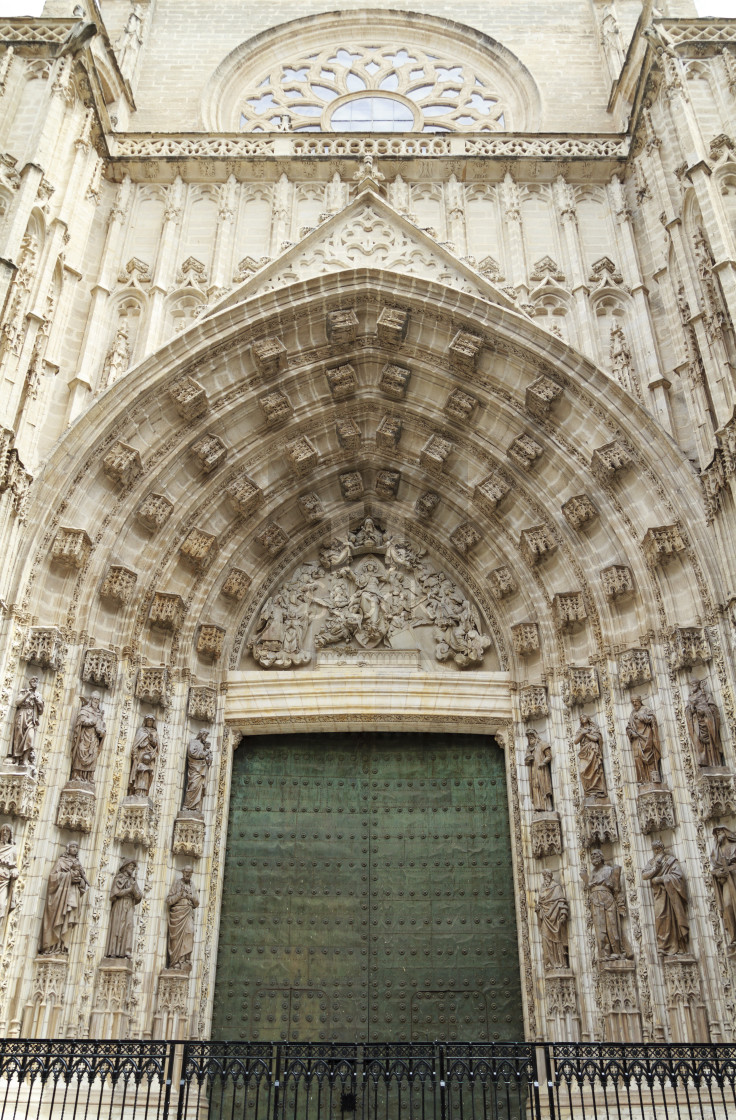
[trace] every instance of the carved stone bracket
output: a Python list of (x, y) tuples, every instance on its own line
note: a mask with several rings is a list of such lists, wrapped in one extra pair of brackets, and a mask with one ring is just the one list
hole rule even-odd
[(226, 494), (237, 511), (244, 517), (249, 517), (263, 503), (263, 491), (248, 476), (245, 472), (241, 472), (226, 486)]
[(548, 528), (542, 524), (522, 530), (520, 536), (520, 551), (530, 565), (535, 565), (553, 555), (557, 548), (557, 544)]
[(202, 472), (208, 474), (215, 470), (227, 458), (227, 448), (223, 441), (213, 434), (207, 434), (192, 445), (192, 451), (196, 458)]
[(59, 828), (64, 828), (85, 833), (91, 832), (93, 825), (96, 799), (92, 783), (83, 781), (74, 780), (67, 783), (62, 790), (56, 817), (56, 823)]
[(621, 475), (633, 465), (633, 460), (631, 454), (624, 444), (618, 441), (613, 441), (594, 450), (591, 459), (591, 472), (601, 483), (608, 483), (618, 476)]
[(379, 314), (377, 321), (377, 334), (380, 341), (393, 345), (402, 342), (406, 335), (409, 319), (409, 313), (405, 310), (397, 308), (384, 307)]
[(401, 437), (402, 427), (402, 421), (397, 417), (386, 414), (383, 416), (376, 429), (376, 443), (378, 448), (386, 451), (393, 452), (398, 445)]
[(300, 436), (286, 443), (285, 451), (291, 466), (299, 477), (303, 477), (313, 470), (318, 461), (318, 454), (316, 448), (306, 436)]
[(597, 670), (593, 667), (580, 667), (570, 666), (566, 672), (566, 678), (563, 683), (562, 690), (563, 702), (569, 707), (583, 705), (599, 698), (600, 692)]
[(164, 667), (143, 667), (138, 670), (136, 681), (135, 694), (137, 699), (156, 705), (167, 706), (169, 697), (169, 682), (168, 669)]
[(338, 401), (352, 397), (357, 390), (358, 385), (357, 374), (352, 365), (347, 363), (326, 371), (326, 377), (333, 400)]
[(252, 352), (255, 363), (262, 376), (269, 378), (276, 376), (285, 366), (287, 350), (281, 340), (273, 336), (255, 341), (252, 346)]
[(116, 653), (112, 650), (100, 648), (90, 648), (85, 651), (82, 669), (82, 680), (88, 683), (96, 684), (111, 688), (116, 678), (118, 660)]
[(216, 556), (219, 548), (216, 536), (198, 528), (193, 528), (182, 543), (179, 552), (185, 563), (194, 571), (200, 574), (207, 570)]
[(726, 770), (701, 769), (697, 783), (697, 789), (700, 813), (703, 820), (708, 820), (736, 813), (736, 792), (734, 788), (734, 776)]
[(511, 632), (513, 645), (516, 652), (522, 656), (528, 656), (539, 651), (540, 647), (539, 630), (538, 625), (533, 622), (525, 622), (516, 624), (511, 626)]
[(200, 858), (204, 849), (205, 825), (204, 817), (198, 813), (185, 810), (181, 810), (175, 819), (173, 832), (172, 849), (174, 853), (185, 854)]
[(138, 575), (132, 570), (120, 565), (110, 565), (100, 588), (100, 596), (121, 603), (127, 603), (134, 593)]
[(583, 828), (586, 847), (596, 847), (602, 843), (615, 842), (618, 838), (618, 831), (615, 810), (613, 806), (607, 803), (599, 803), (597, 804), (586, 804), (583, 808)]
[(149, 531), (154, 532), (161, 528), (168, 520), (174, 508), (174, 503), (163, 495), (153, 492), (148, 494), (136, 511), (136, 517)]
[(463, 423), (468, 422), (479, 403), (476, 398), (460, 389), (454, 388), (446, 400), (444, 410), (448, 416), (457, 421)]
[(24, 661), (55, 671), (60, 668), (63, 648), (61, 631), (54, 627), (31, 627), (28, 632), (24, 643), (22, 657)]
[(511, 491), (511, 483), (504, 477), (500, 473), (496, 472), (477, 485), (474, 491), (474, 500), (480, 507), (489, 512), (493, 512), (506, 495)]
[(263, 412), (268, 425), (274, 427), (287, 422), (293, 416), (293, 408), (286, 394), (278, 390), (276, 390), (259, 399), (259, 404)]
[(54, 561), (77, 570), (83, 568), (86, 564), (92, 549), (92, 541), (85, 530), (68, 527), (63, 527), (58, 530), (52, 546), (51, 556)]
[(635, 590), (633, 575), (629, 567), (622, 565), (612, 565), (600, 571), (601, 580), (606, 598), (615, 599), (631, 593)]
[(364, 489), (363, 477), (359, 471), (342, 472), (338, 477), (340, 488), (343, 498), (347, 501), (355, 501), (359, 500), (363, 497)]
[(383, 368), (379, 382), (379, 389), (387, 396), (396, 400), (403, 400), (406, 396), (412, 372), (407, 368), (390, 363)]
[(579, 591), (557, 593), (553, 597), (553, 614), (556, 625), (561, 631), (568, 632), (579, 629), (582, 624), (587, 620), (587, 611), (583, 594)]
[(359, 427), (353, 418), (349, 417), (337, 419), (335, 427), (337, 440), (340, 447), (350, 452), (354, 452), (358, 450), (362, 441), (362, 435)]
[(571, 497), (562, 506), (562, 512), (572, 529), (579, 530), (590, 525), (598, 516), (598, 510), (590, 498), (584, 494)]
[(113, 481), (124, 487), (129, 486), (142, 472), (141, 458), (137, 449), (118, 440), (104, 457), (102, 463), (104, 473)]
[(451, 441), (439, 433), (433, 433), (420, 452), (419, 461), (421, 466), (430, 472), (437, 473), (443, 470), (445, 463), (454, 449)]
[(326, 318), (326, 330), (327, 338), (333, 346), (341, 347), (355, 342), (359, 326), (357, 315), (353, 309), (328, 311)]
[(213, 624), (204, 624), (198, 628), (196, 648), (198, 654), (214, 661), (218, 660), (222, 653), (226, 632), (223, 628)]
[(297, 501), (302, 514), (308, 523), (317, 523), (323, 519), (326, 511), (320, 498), (316, 491), (312, 491), (300, 496)]
[(481, 535), (477, 528), (469, 522), (463, 522), (456, 527), (450, 534), (450, 541), (455, 549), (462, 555), (465, 556), (477, 546), (482, 539)]
[(548, 377), (540, 376), (531, 383), (526, 389), (525, 398), (526, 407), (532, 414), (541, 419), (546, 418), (563, 393), (562, 387)]
[(513, 463), (525, 471), (529, 471), (542, 455), (544, 450), (542, 446), (528, 434), (522, 434), (514, 439), (507, 449), (506, 454)]
[(216, 719), (217, 699), (217, 692), (214, 688), (203, 686), (191, 686), (189, 690), (187, 710), (190, 717), (203, 722), (212, 722)]
[(677, 669), (688, 668), (700, 664), (704, 664), (710, 661), (712, 655), (707, 633), (702, 627), (687, 627), (685, 628), (676, 628), (672, 635), (673, 646), (672, 657), (672, 668)]
[(119, 806), (115, 836), (119, 841), (139, 844), (144, 847), (148, 847), (151, 842), (152, 814), (153, 808), (152, 803), (148, 797), (137, 795), (125, 797)]
[(221, 594), (226, 597), (238, 602), (242, 601), (251, 585), (252, 579), (246, 572), (241, 569), (233, 567), (228, 572), (221, 589)]
[(174, 384), (169, 391), (170, 395), (179, 415), (185, 420), (189, 421), (203, 415), (208, 411), (209, 405), (207, 395), (202, 385), (190, 377), (185, 377)]
[(479, 336), (466, 331), (460, 330), (456, 334), (449, 346), (450, 365), (453, 369), (468, 373), (474, 372), (479, 354), (483, 344), (483, 339)]
[(618, 659), (618, 671), (619, 683), (624, 689), (651, 682), (652, 675), (650, 655), (648, 650), (639, 648), (633, 648), (623, 652)]
[(675, 824), (674, 804), (671, 792), (668, 788), (660, 784), (653, 784), (646, 786), (640, 786), (637, 795), (637, 811), (642, 832), (646, 834), (674, 828)]
[(523, 720), (527, 721), (549, 716), (549, 707), (546, 686), (523, 686), (519, 691), (520, 712)]
[(21, 766), (5, 763), (0, 771), (0, 814), (25, 819), (32, 817), (34, 807), (36, 788), (35, 769), (29, 766)]
[(183, 623), (186, 611), (185, 603), (181, 596), (175, 594), (155, 591), (149, 612), (149, 623), (153, 628), (168, 631), (177, 632)]
[(601, 1001), (600, 1010), (606, 1021), (606, 1039), (624, 1042), (640, 1042), (642, 1038), (642, 1026), (634, 962), (627, 960), (606, 960), (599, 962), (600, 996)]
[(415, 502), (414, 509), (417, 516), (423, 520), (428, 520), (432, 518), (440, 502), (440, 496), (435, 491), (426, 491), (419, 495)]
[(642, 542), (646, 561), (649, 567), (653, 568), (670, 562), (687, 548), (677, 524), (650, 528), (646, 533)]
[(495, 599), (500, 600), (518, 592), (518, 584), (511, 569), (507, 566), (503, 566), (492, 570), (488, 575), (488, 579), (490, 583), (491, 593)]
[(562, 834), (559, 814), (554, 812), (535, 813), (531, 823), (531, 840), (533, 858), (540, 859), (550, 855), (560, 855), (562, 851)]

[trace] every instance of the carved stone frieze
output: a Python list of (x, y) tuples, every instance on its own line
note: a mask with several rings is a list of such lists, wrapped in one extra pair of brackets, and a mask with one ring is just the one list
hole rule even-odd
[(353, 452), (357, 450), (360, 446), (362, 438), (361, 431), (354, 419), (350, 418), (341, 418), (336, 421), (335, 429), (338, 443), (341, 448)]
[(158, 706), (167, 706), (169, 701), (169, 673), (166, 667), (157, 667), (147, 666), (139, 669), (136, 678), (135, 695), (137, 699)]
[(531, 839), (532, 853), (535, 859), (542, 859), (551, 855), (560, 855), (562, 851), (562, 833), (559, 813), (555, 812), (534, 813), (531, 823)]
[(562, 689), (563, 700), (568, 707), (583, 705), (599, 698), (600, 693), (597, 669), (588, 666), (582, 667), (570, 666), (566, 671)]
[(663, 785), (653, 783), (646, 786), (640, 786), (637, 793), (637, 811), (642, 832), (646, 834), (675, 828), (675, 818), (673, 798), (670, 790)]
[(242, 601), (251, 585), (252, 579), (246, 572), (238, 568), (234, 567), (229, 569), (226, 577), (221, 589), (221, 594), (231, 599), (236, 602)]
[(199, 528), (193, 528), (183, 542), (179, 550), (180, 555), (187, 565), (194, 571), (198, 573), (204, 572), (208, 569), (218, 552), (218, 546), (217, 537)]
[(383, 416), (376, 429), (376, 444), (379, 449), (393, 452), (398, 445), (401, 437), (402, 425), (401, 420), (397, 417), (388, 414)]
[(317, 492), (311, 491), (298, 497), (297, 502), (302, 514), (307, 522), (314, 523), (321, 521), (325, 515), (325, 510), (322, 502)]
[(392, 500), (396, 498), (401, 480), (401, 472), (394, 470), (384, 469), (376, 472), (374, 484), (375, 493), (380, 498), (387, 500)]
[(633, 574), (630, 568), (624, 565), (611, 565), (600, 571), (601, 580), (605, 595), (610, 599), (615, 599), (634, 592), (635, 588)]
[(148, 494), (136, 511), (136, 517), (146, 528), (153, 532), (161, 528), (168, 520), (174, 508), (174, 503), (162, 494), (152, 492)]
[(197, 637), (196, 646), (197, 653), (212, 660), (217, 660), (221, 656), (226, 630), (213, 624), (204, 624), (199, 629)]
[(285, 449), (291, 466), (299, 477), (303, 477), (315, 467), (318, 461), (318, 454), (316, 448), (306, 436), (300, 436), (288, 442)]
[(677, 669), (688, 668), (700, 664), (707, 664), (711, 659), (711, 648), (706, 630), (701, 627), (679, 627), (674, 629), (672, 636), (673, 647), (672, 652), (672, 668)]
[(276, 390), (267, 394), (259, 399), (259, 404), (268, 425), (274, 427), (286, 423), (293, 415), (293, 409), (287, 396), (283, 391)]
[(275, 522), (269, 522), (256, 536), (256, 540), (269, 555), (274, 556), (278, 555), (287, 545), (289, 538), (283, 529)]
[(520, 536), (520, 551), (529, 564), (534, 565), (552, 556), (557, 549), (557, 544), (548, 528), (542, 524), (522, 530)]
[(472, 373), (475, 369), (479, 353), (483, 345), (483, 339), (479, 336), (467, 331), (459, 330), (455, 335), (449, 346), (449, 356), (451, 368), (465, 373)]
[(226, 495), (242, 517), (248, 517), (263, 503), (263, 490), (242, 470), (226, 487)]
[(123, 486), (128, 486), (139, 476), (142, 471), (141, 457), (137, 449), (118, 440), (110, 449), (104, 457), (102, 463), (104, 473), (112, 480)]
[(529, 435), (523, 434), (513, 440), (506, 452), (509, 459), (523, 470), (528, 471), (543, 454), (543, 447)]
[(700, 769), (697, 781), (697, 792), (700, 814), (702, 820), (711, 820), (717, 818), (736, 814), (736, 790), (734, 786), (734, 776), (724, 770), (718, 771), (714, 769), (709, 771)]
[(527, 409), (534, 415), (542, 419), (546, 418), (563, 393), (562, 387), (550, 378), (541, 375), (526, 388), (525, 401)]
[(400, 308), (383, 307), (377, 319), (377, 334), (380, 341), (390, 345), (395, 345), (403, 341), (407, 332), (409, 320), (409, 312)]
[(173, 853), (188, 855), (199, 858), (204, 851), (205, 823), (203, 816), (185, 811), (181, 811), (175, 819), (173, 832), (172, 849)]
[(649, 567), (654, 568), (668, 563), (685, 551), (686, 547), (679, 527), (675, 524), (650, 528), (646, 533), (642, 542), (646, 561)]
[(444, 411), (453, 419), (463, 423), (468, 421), (480, 402), (473, 396), (457, 388), (452, 390), (444, 405)]
[(32, 764), (20, 765), (4, 763), (0, 768), (0, 814), (7, 816), (26, 819), (32, 816), (34, 809), (36, 786), (35, 768)]
[(208, 474), (215, 470), (227, 458), (227, 447), (221, 439), (213, 434), (207, 434), (193, 444), (192, 451), (196, 458), (203, 473)]
[(549, 708), (547, 690), (545, 686), (538, 685), (536, 686), (525, 686), (519, 689), (519, 702), (521, 718), (525, 722), (549, 716)]
[(417, 517), (423, 520), (428, 520), (432, 518), (440, 502), (440, 496), (435, 492), (430, 490), (420, 494), (415, 501), (414, 508)]
[(650, 655), (648, 649), (632, 648), (623, 652), (618, 659), (618, 676), (621, 687), (628, 688), (638, 685), (648, 683), (652, 680), (652, 672)]
[(150, 847), (151, 837), (153, 806), (149, 798), (141, 795), (131, 795), (125, 797), (119, 806), (115, 833), (116, 839), (122, 842), (138, 844), (144, 847)]
[(590, 525), (598, 516), (598, 510), (590, 498), (584, 494), (571, 497), (563, 504), (562, 511), (568, 523), (573, 529), (578, 530)]
[(494, 473), (476, 486), (474, 490), (474, 501), (482, 508), (490, 512), (494, 511), (502, 500), (512, 489), (510, 482), (499, 473)]
[(568, 632), (577, 629), (586, 622), (588, 616), (583, 593), (578, 591), (555, 593), (552, 603), (554, 619), (557, 626), (560, 630)]
[(56, 562), (78, 570), (85, 566), (92, 549), (92, 541), (85, 530), (68, 527), (62, 527), (58, 531), (52, 545), (51, 558)]
[(406, 368), (389, 363), (382, 369), (379, 385), (381, 392), (395, 400), (403, 400), (406, 396), (412, 372)]
[(342, 472), (339, 476), (339, 484), (343, 498), (347, 501), (356, 501), (363, 497), (364, 487), (362, 475), (359, 471)]
[(476, 527), (471, 522), (461, 522), (450, 534), (450, 540), (453, 546), (461, 555), (466, 556), (481, 542), (482, 536)]
[(205, 414), (208, 410), (209, 404), (206, 392), (202, 386), (193, 377), (184, 377), (173, 385), (169, 391), (170, 395), (179, 415), (187, 422)]
[(204, 722), (212, 722), (216, 719), (217, 703), (217, 692), (215, 688), (204, 686), (190, 686), (188, 697), (187, 711), (190, 718)]
[(285, 367), (287, 351), (280, 339), (272, 336), (255, 341), (252, 346), (252, 352), (255, 364), (263, 377), (270, 378), (275, 376)]
[(352, 365), (346, 363), (326, 371), (326, 377), (333, 400), (338, 401), (352, 397), (357, 390), (358, 384), (356, 371)]
[(453, 450), (453, 446), (450, 440), (438, 433), (434, 433), (420, 451), (419, 460), (420, 464), (423, 468), (432, 472), (438, 472), (442, 471), (446, 462)]
[(600, 482), (607, 483), (630, 468), (633, 464), (633, 459), (627, 447), (619, 441), (613, 441), (594, 450), (591, 459), (591, 470), (593, 474)]
[(328, 311), (326, 318), (326, 330), (327, 338), (333, 346), (344, 346), (356, 341), (359, 325), (358, 317), (353, 309)]
[(61, 793), (56, 818), (56, 823), (59, 828), (64, 828), (85, 833), (91, 832), (94, 822), (94, 818), (96, 798), (90, 782), (72, 780), (65, 785)]
[(28, 631), (24, 642), (22, 656), (23, 660), (31, 664), (35, 664), (54, 671), (58, 670), (61, 664), (63, 645), (61, 631), (55, 627), (31, 627)]
[(605, 803), (584, 805), (582, 812), (583, 828), (586, 846), (593, 847), (603, 843), (614, 842), (618, 839), (618, 830), (615, 810), (612, 805)]
[(85, 651), (82, 668), (82, 680), (86, 682), (101, 685), (108, 688), (113, 686), (116, 677), (118, 660), (117, 655), (113, 650), (102, 648), (90, 648)]
[(522, 656), (528, 656), (539, 651), (540, 647), (539, 629), (537, 624), (533, 622), (524, 622), (512, 625), (511, 630), (512, 640), (515, 651)]

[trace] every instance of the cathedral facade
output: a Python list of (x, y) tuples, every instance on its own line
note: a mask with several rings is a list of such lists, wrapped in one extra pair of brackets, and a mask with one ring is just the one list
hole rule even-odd
[(241, 0), (47, 0), (42, 17), (0, 20), (0, 372), (1, 715), (0, 815), (0, 1027), (10, 1037), (374, 1040), (485, 1039), (733, 1041), (736, 1009), (736, 411), (736, 20), (698, 19), (691, 0), (465, 0), (448, 20), (439, 0), (404, 10), (381, 0), (244, 4)]

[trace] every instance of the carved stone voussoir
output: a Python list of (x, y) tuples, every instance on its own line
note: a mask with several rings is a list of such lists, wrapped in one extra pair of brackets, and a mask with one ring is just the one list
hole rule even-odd
[(90, 783), (77, 781), (69, 781), (62, 790), (57, 811), (56, 823), (59, 828), (64, 828), (85, 833), (91, 832), (94, 821), (95, 804), (96, 798)]
[(55, 671), (61, 666), (63, 648), (61, 631), (55, 627), (30, 627), (24, 642), (22, 657), (24, 661)]
[(303, 515), (307, 522), (314, 523), (318, 522), (324, 518), (325, 514), (325, 510), (322, 502), (318, 494), (314, 491), (302, 495), (296, 500)]
[(276, 390), (259, 399), (259, 404), (264, 414), (266, 421), (270, 426), (275, 427), (288, 421), (293, 416), (293, 410), (290, 402), (285, 393)]
[(417, 516), (423, 520), (428, 520), (432, 518), (440, 502), (440, 495), (433, 491), (426, 491), (419, 495), (415, 502), (414, 509)]
[(337, 419), (335, 427), (339, 447), (349, 451), (356, 451), (360, 446), (362, 437), (360, 429), (354, 419), (350, 418)]
[(543, 447), (527, 434), (522, 434), (512, 441), (506, 452), (509, 459), (523, 470), (528, 471), (543, 454)]
[(327, 338), (333, 346), (343, 346), (354, 342), (357, 336), (359, 324), (356, 312), (352, 309), (328, 311), (326, 319), (326, 328)]
[(118, 659), (116, 654), (113, 650), (102, 648), (90, 648), (85, 651), (82, 669), (82, 680), (86, 682), (101, 685), (105, 687), (112, 687), (116, 676)]
[(167, 667), (149, 667), (141, 667), (137, 672), (135, 691), (136, 698), (143, 701), (159, 706), (167, 706), (169, 697), (169, 676)]
[(600, 844), (614, 842), (618, 839), (618, 831), (614, 806), (604, 803), (593, 805), (585, 805), (582, 810), (583, 816), (583, 829), (586, 847), (596, 847)]
[(252, 349), (254, 361), (261, 375), (265, 377), (273, 377), (285, 366), (287, 349), (278, 337), (267, 337), (253, 342)]
[(216, 536), (198, 528), (193, 528), (183, 542), (179, 551), (182, 558), (193, 571), (201, 573), (208, 569), (218, 552), (218, 544)]
[(482, 538), (481, 534), (473, 524), (469, 522), (463, 522), (456, 527), (450, 534), (450, 540), (453, 546), (461, 555), (466, 556), (481, 542)]
[(180, 416), (187, 421), (197, 418), (207, 412), (209, 407), (207, 395), (202, 385), (191, 377), (185, 377), (174, 384), (169, 391), (173, 402)]
[(275, 522), (270, 522), (256, 535), (256, 539), (269, 555), (274, 556), (278, 555), (287, 545), (289, 538), (283, 529)]
[(549, 706), (546, 686), (524, 686), (519, 691), (520, 712), (522, 720), (527, 721), (549, 716)]
[(544, 376), (540, 376), (527, 387), (525, 397), (526, 407), (536, 417), (544, 418), (548, 416), (552, 408), (562, 395), (563, 390), (554, 380)]
[(512, 640), (515, 651), (522, 656), (527, 656), (539, 651), (540, 647), (539, 631), (537, 623), (531, 622), (524, 622), (512, 625), (511, 630)]
[(576, 591), (556, 593), (553, 598), (553, 613), (557, 627), (563, 631), (572, 631), (579, 628), (587, 619), (587, 610), (582, 592)]
[(479, 353), (483, 345), (483, 339), (479, 336), (467, 331), (459, 330), (454, 337), (449, 346), (450, 367), (454, 369), (471, 374), (475, 369)]
[(7, 816), (28, 819), (33, 815), (36, 789), (35, 771), (30, 767), (14, 765), (0, 770), (0, 814)]
[(734, 788), (734, 776), (725, 771), (700, 771), (697, 783), (697, 791), (701, 818), (706, 821), (724, 816), (736, 814), (736, 792)]
[(248, 517), (263, 503), (263, 491), (243, 470), (226, 486), (226, 494), (234, 506), (243, 517)]
[(136, 517), (146, 528), (153, 532), (161, 528), (168, 520), (174, 508), (174, 503), (163, 495), (158, 493), (149, 493), (136, 511)]
[(379, 383), (379, 390), (393, 399), (400, 400), (405, 398), (411, 376), (411, 370), (389, 363), (383, 368)]
[(624, 444), (619, 441), (613, 441), (594, 450), (591, 459), (591, 471), (598, 480), (604, 483), (609, 482), (618, 475), (622, 474), (633, 465), (633, 459), (629, 451)]
[(474, 490), (474, 500), (479, 506), (487, 511), (494, 511), (501, 501), (511, 490), (511, 483), (499, 473), (495, 473), (477, 485)]
[(531, 844), (533, 857), (540, 860), (551, 855), (560, 855), (562, 851), (562, 834), (559, 814), (554, 812), (535, 813), (531, 823)]
[(212, 660), (217, 660), (221, 656), (226, 630), (213, 624), (205, 624), (200, 627), (197, 637), (196, 648), (198, 654)]
[(622, 565), (612, 565), (600, 571), (601, 580), (605, 595), (610, 599), (615, 599), (634, 592), (635, 588), (633, 574), (629, 567)]
[(350, 472), (345, 472), (339, 475), (339, 482), (342, 495), (346, 501), (354, 501), (358, 500), (363, 496), (364, 488), (361, 472), (355, 471)]
[(409, 321), (409, 312), (400, 308), (383, 307), (377, 319), (377, 335), (382, 342), (394, 345), (403, 341), (406, 335)]
[(542, 524), (522, 530), (520, 536), (520, 551), (529, 564), (534, 565), (552, 556), (557, 548), (557, 544), (548, 528)]
[(92, 541), (85, 530), (68, 527), (62, 527), (58, 531), (52, 545), (51, 556), (53, 561), (78, 570), (84, 567), (89, 557), (92, 547)]
[(460, 422), (467, 422), (471, 417), (479, 402), (475, 397), (457, 388), (451, 392), (444, 405), (444, 411), (453, 419)]
[(174, 822), (172, 849), (173, 853), (190, 855), (198, 858), (202, 855), (204, 848), (205, 826), (204, 818), (182, 811), (176, 818)]
[(377, 496), (387, 500), (392, 500), (396, 498), (401, 480), (401, 474), (399, 471), (384, 469), (376, 472), (374, 487)]
[(401, 437), (402, 425), (401, 420), (397, 417), (388, 415), (384, 415), (378, 425), (376, 431), (376, 444), (379, 449), (389, 451), (393, 451), (397, 447)]
[(342, 365), (326, 371), (326, 377), (332, 397), (335, 401), (346, 399), (354, 395), (357, 390), (358, 384), (356, 370), (348, 363)]
[(712, 655), (707, 633), (704, 628), (696, 627), (675, 628), (672, 635), (673, 646), (672, 653), (672, 668), (677, 669), (687, 668), (700, 664), (704, 664), (710, 661)]
[(685, 551), (686, 547), (679, 527), (676, 524), (650, 528), (646, 533), (642, 542), (646, 561), (649, 567), (654, 568), (668, 563)]
[(114, 444), (104, 457), (102, 463), (104, 473), (112, 480), (123, 486), (128, 486), (139, 476), (142, 470), (141, 458), (138, 450), (131, 446), (119, 441)]
[(502, 566), (489, 572), (488, 577), (491, 587), (491, 593), (495, 599), (501, 600), (508, 596), (515, 594), (518, 590), (518, 584), (512, 571), (508, 566)]
[(192, 445), (192, 451), (198, 462), (199, 466), (203, 473), (207, 474), (213, 472), (227, 457), (227, 448), (223, 441), (213, 434), (207, 434)]
[(637, 811), (642, 832), (646, 834), (674, 828), (675, 824), (674, 804), (671, 792), (665, 786), (653, 784), (647, 788), (640, 787), (637, 796)]
[(212, 722), (216, 719), (217, 703), (217, 692), (215, 688), (204, 686), (191, 686), (189, 690), (187, 711), (190, 718), (203, 722)]
[(115, 833), (116, 839), (122, 842), (138, 844), (144, 847), (149, 847), (151, 842), (152, 811), (152, 803), (148, 797), (134, 795), (125, 797), (119, 807)]
[(221, 589), (221, 594), (237, 602), (242, 601), (251, 585), (252, 579), (246, 572), (239, 568), (233, 567), (228, 572)]
[(628, 688), (647, 683), (652, 680), (651, 660), (649, 650), (640, 648), (632, 648), (623, 652), (618, 659), (618, 676), (621, 687)]
[(434, 433), (420, 451), (419, 460), (420, 464), (423, 468), (433, 472), (441, 472), (453, 449), (451, 441), (438, 433)]
[(593, 667), (573, 667), (567, 669), (566, 678), (562, 688), (563, 700), (568, 707), (583, 705), (599, 698), (600, 692), (597, 670)]
[(316, 466), (318, 459), (317, 450), (306, 436), (301, 436), (288, 442), (285, 449), (290, 463), (299, 478), (307, 474)]
[(562, 511), (569, 525), (575, 530), (579, 530), (593, 522), (598, 515), (598, 511), (591, 499), (586, 494), (572, 496), (562, 505)]

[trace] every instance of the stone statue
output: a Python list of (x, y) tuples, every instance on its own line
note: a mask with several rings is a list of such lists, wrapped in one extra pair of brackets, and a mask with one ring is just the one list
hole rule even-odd
[(721, 718), (718, 709), (709, 692), (705, 682), (694, 678), (689, 681), (690, 693), (685, 710), (688, 727), (699, 765), (703, 767), (720, 767), (725, 765), (720, 732)]
[(661, 759), (661, 745), (657, 718), (649, 708), (645, 707), (641, 696), (632, 696), (632, 711), (625, 729), (633, 750), (637, 782), (641, 785), (662, 782), (660, 765)]
[(536, 910), (542, 937), (543, 963), (545, 971), (557, 969), (565, 969), (569, 967), (568, 927), (569, 915), (569, 905), (562, 886), (555, 878), (551, 870), (545, 869), (543, 873), (543, 885), (538, 894)]
[(73, 841), (66, 845), (65, 851), (58, 859), (49, 876), (46, 901), (43, 917), (40, 948), (40, 955), (64, 955), (68, 953), (66, 939), (71, 929), (79, 922), (81, 906), (84, 894), (90, 887), (78, 857), (79, 845)]
[(201, 813), (209, 767), (212, 762), (213, 756), (208, 740), (208, 733), (203, 730), (190, 740), (187, 755), (187, 764), (186, 785), (182, 809)]
[(27, 687), (20, 692), (16, 705), (11, 744), (11, 749), (8, 757), (18, 764), (22, 765), (35, 762), (34, 738), (44, 709), (44, 701), (38, 690), (38, 677), (32, 677), (29, 681)]
[(142, 898), (142, 892), (136, 880), (136, 860), (125, 860), (121, 865), (113, 881), (111, 893), (111, 913), (105, 954), (106, 958), (130, 959), (132, 955), (134, 927), (134, 907), (138, 905)]
[(526, 732), (528, 744), (525, 760), (526, 764), (530, 769), (530, 778), (533, 808), (539, 812), (548, 812), (553, 810), (553, 794), (551, 776), (551, 769), (552, 753), (550, 744), (541, 738), (534, 728)]
[(667, 852), (662, 842), (656, 839), (652, 844), (653, 855), (642, 872), (642, 878), (651, 883), (654, 899), (656, 936), (659, 952), (667, 956), (687, 954), (689, 945), (689, 928), (687, 887), (683, 869), (675, 856)]
[(142, 726), (138, 729), (133, 745), (131, 755), (131, 765), (127, 792), (129, 796), (135, 795), (148, 796), (153, 779), (155, 759), (158, 750), (159, 742), (155, 718), (149, 715), (144, 718)]
[(579, 747), (578, 755), (580, 778), (586, 799), (605, 800), (609, 797), (603, 763), (603, 736), (599, 727), (590, 716), (582, 715), (580, 719), (580, 726), (574, 738), (574, 744)]
[(129, 332), (127, 323), (123, 320), (118, 327), (111, 347), (106, 357), (103, 369), (105, 387), (112, 386), (129, 367), (131, 354), (129, 343)]
[(194, 939), (194, 911), (199, 905), (198, 893), (191, 884), (193, 870), (191, 866), (185, 866), (181, 878), (176, 881), (166, 900), (168, 912), (168, 968), (176, 970), (187, 971), (191, 970), (191, 961)]
[(17, 851), (12, 839), (11, 827), (6, 824), (0, 827), (0, 924), (8, 912), (14, 908), (13, 891), (13, 886), (19, 874), (17, 859)]
[(721, 824), (713, 829), (714, 844), (711, 850), (710, 858), (718, 905), (721, 912), (729, 950), (736, 950), (736, 833)]
[(82, 697), (82, 705), (74, 725), (72, 741), (72, 759), (71, 780), (92, 782), (96, 765), (106, 732), (104, 713), (101, 707), (99, 693), (95, 692), (88, 698)]
[(590, 873), (583, 871), (581, 878), (588, 893), (599, 959), (604, 960), (626, 959), (632, 956), (625, 939), (623, 928), (623, 920), (626, 914), (626, 904), (621, 884), (621, 866), (607, 864), (600, 849), (592, 849), (590, 857), (593, 868)]

